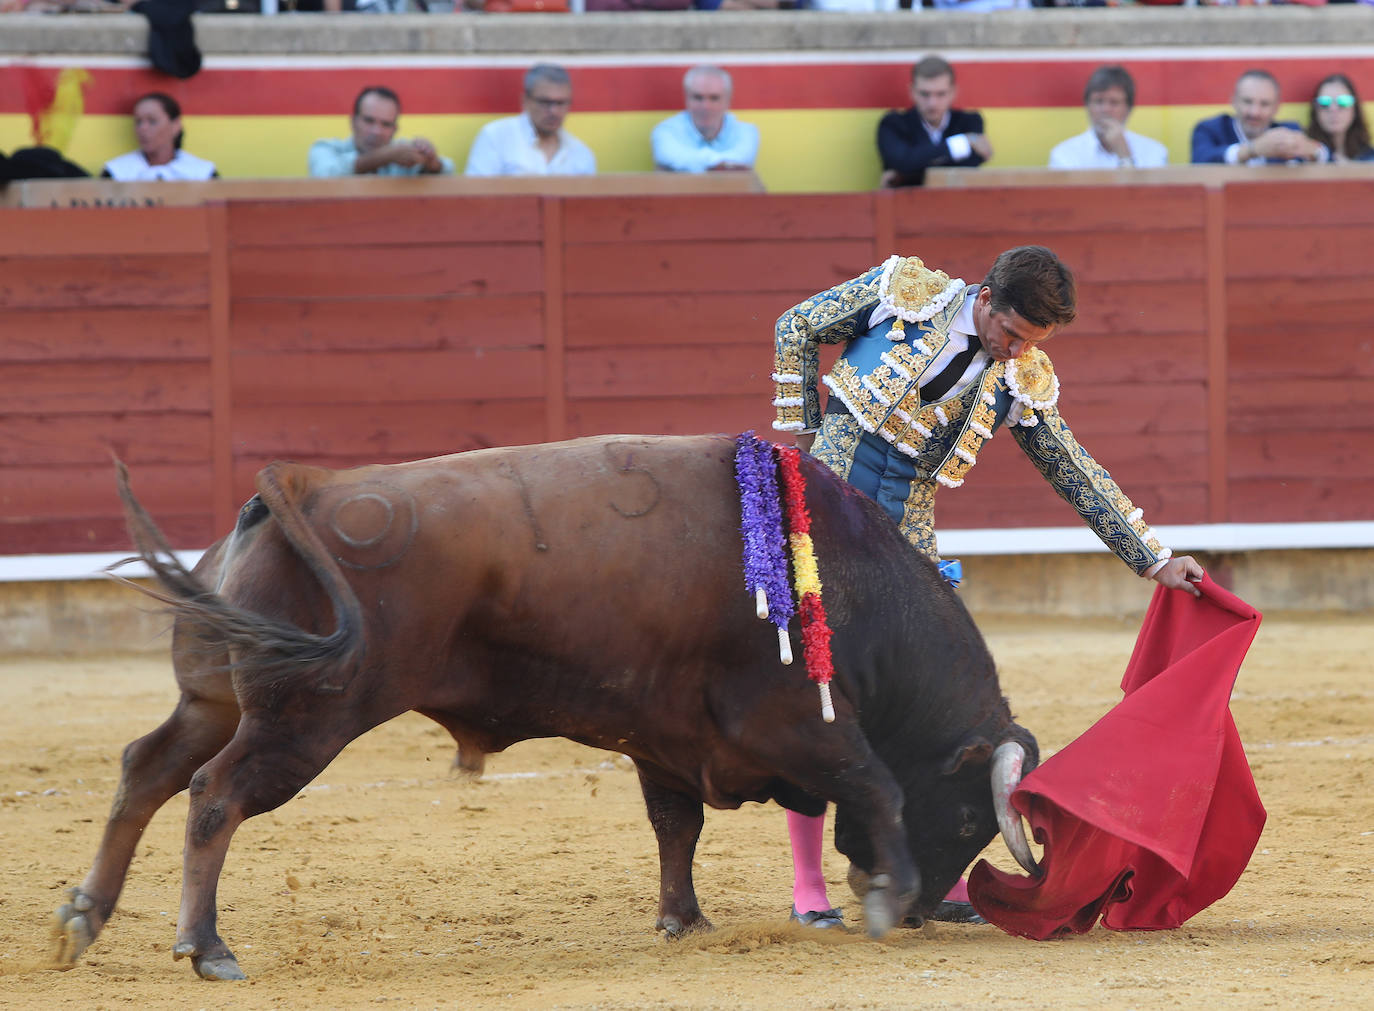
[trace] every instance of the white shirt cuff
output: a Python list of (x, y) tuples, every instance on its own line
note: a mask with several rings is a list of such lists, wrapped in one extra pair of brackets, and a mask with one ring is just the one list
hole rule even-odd
[(971, 154), (972, 150), (971, 143), (967, 135), (960, 134), (950, 136), (946, 142), (952, 158), (955, 161), (963, 160)]
[(1239, 164), (1238, 153), (1241, 146), (1238, 142), (1228, 147), (1224, 154), (1224, 159), (1225, 163), (1233, 165)]

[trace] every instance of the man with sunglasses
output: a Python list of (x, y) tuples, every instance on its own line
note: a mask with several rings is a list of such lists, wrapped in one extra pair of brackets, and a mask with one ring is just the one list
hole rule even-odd
[(596, 174), (595, 156), (587, 145), (563, 129), (563, 123), (570, 110), (572, 97), (571, 80), (565, 68), (552, 64), (536, 64), (524, 75), (523, 112), (518, 116), (500, 119), (487, 124), (480, 130), (471, 149), (465, 171), (467, 176), (556, 175)]
[(1329, 160), (1325, 146), (1306, 136), (1297, 122), (1275, 122), (1281, 100), (1278, 80), (1267, 70), (1250, 68), (1238, 79), (1233, 96), (1234, 115), (1224, 113), (1198, 123), (1194, 128), (1191, 145), (1193, 163), (1211, 163), (1237, 165), (1256, 165), (1315, 162)]

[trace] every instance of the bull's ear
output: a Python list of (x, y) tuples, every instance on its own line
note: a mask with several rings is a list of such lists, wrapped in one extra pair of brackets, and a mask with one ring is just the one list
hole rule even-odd
[(992, 743), (980, 736), (963, 740), (947, 759), (942, 768), (942, 774), (946, 776), (956, 774), (965, 764), (987, 764), (994, 750)]

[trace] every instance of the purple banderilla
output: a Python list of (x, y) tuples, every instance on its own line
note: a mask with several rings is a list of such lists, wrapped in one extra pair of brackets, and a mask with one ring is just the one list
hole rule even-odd
[(756, 598), (758, 617), (771, 619), (778, 628), (780, 654), (784, 663), (791, 663), (792, 657), (787, 629), (795, 609), (788, 574), (786, 543), (777, 483), (775, 454), (771, 443), (757, 439), (752, 430), (738, 435), (735, 463), (741, 503), (741, 529), (743, 544), (743, 565), (747, 591)]

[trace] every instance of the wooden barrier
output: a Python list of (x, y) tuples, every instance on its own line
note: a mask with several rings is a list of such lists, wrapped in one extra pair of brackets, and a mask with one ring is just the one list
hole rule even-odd
[[(1374, 216), (1363, 181), (1284, 179), (1245, 182), (976, 188), (833, 195), (430, 196), (248, 200), (138, 209), (0, 209), (0, 554), (116, 550), (126, 545), (109, 463), (111, 452), (131, 463), (137, 490), (179, 547), (201, 546), (229, 527), (258, 467), (276, 457), (340, 466), (606, 432), (769, 431), (773, 319), (800, 298), (867, 269), (895, 249), (925, 255), (952, 273), (974, 281), (1002, 247), (1037, 241), (1056, 248), (1079, 275), (1081, 319), (1049, 347), (1064, 386), (1062, 409), (1079, 437), (1157, 523), (1374, 519), (1374, 370), (1369, 353), (1374, 303)], [(942, 527), (1072, 525), (1071, 514), (1003, 435), (984, 449), (974, 481), (940, 497)]]

